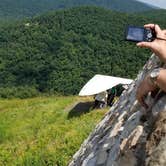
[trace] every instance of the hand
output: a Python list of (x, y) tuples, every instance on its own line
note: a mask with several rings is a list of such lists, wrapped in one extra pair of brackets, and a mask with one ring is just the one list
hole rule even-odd
[(148, 109), (148, 106), (146, 102), (145, 103), (145, 98), (148, 94), (150, 92), (154, 92), (157, 88), (157, 86), (156, 86), (151, 83), (150, 82), (150, 78), (148, 75), (139, 86), (136, 93), (136, 97), (139, 103), (146, 109)]
[[(151, 42), (143, 42), (137, 43), (137, 46), (141, 47), (150, 48), (160, 59), (166, 63), (166, 36), (166, 30), (161, 30), (159, 26), (154, 24), (148, 24), (143, 27), (148, 28), (155, 30), (156, 34), (156, 39), (155, 40)], [(165, 40), (157, 39), (158, 38), (160, 38), (165, 39)]]

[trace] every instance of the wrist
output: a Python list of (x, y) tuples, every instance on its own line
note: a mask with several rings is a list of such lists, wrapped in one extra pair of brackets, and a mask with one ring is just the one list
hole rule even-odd
[(155, 89), (159, 87), (157, 85), (156, 82), (152, 81), (152, 78), (151, 80), (150, 75), (148, 75), (146, 79), (148, 84), (151, 86), (149, 87), (153, 87), (151, 88)]
[(156, 87), (158, 87), (157, 82), (158, 78), (160, 74), (161, 68), (157, 68), (157, 69), (152, 70), (148, 77), (148, 82), (151, 86)]
[[(165, 49), (161, 49), (161, 51), (158, 55), (159, 58), (165, 63), (166, 63), (166, 54)], [(157, 54), (156, 53), (156, 55), (157, 55)]]

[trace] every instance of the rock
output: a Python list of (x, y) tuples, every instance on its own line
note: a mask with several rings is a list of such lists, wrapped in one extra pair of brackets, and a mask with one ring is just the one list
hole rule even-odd
[(98, 156), (97, 154), (97, 159), (96, 166), (106, 165), (105, 164), (106, 160), (107, 162), (107, 158), (108, 154), (107, 151), (99, 151)]
[(131, 150), (127, 150), (129, 151), (124, 152), (122, 156), (121, 156), (117, 162), (117, 166), (135, 166), (137, 164), (137, 160), (132, 151)]
[(159, 144), (153, 151), (149, 159), (147, 159), (147, 161), (146, 165), (149, 166), (166, 166), (166, 138), (162, 138), (162, 139)]
[(166, 95), (164, 94), (158, 96), (154, 99), (149, 96), (147, 97), (147, 101), (151, 107), (148, 111), (145, 111), (144, 108), (139, 105), (135, 97), (137, 87), (143, 79), (153, 68), (160, 67), (162, 63), (159, 60), (154, 54), (152, 56), (137, 77), (137, 78), (130, 86), (128, 90), (124, 91), (117, 102), (112, 106), (110, 110), (96, 127), (94, 130), (84, 142), (78, 152), (74, 155), (72, 160), (69, 166), (142, 166), (146, 165), (149, 166), (166, 165), (166, 140), (165, 135), (166, 127), (165, 122), (166, 124), (165, 114), (162, 114), (163, 110), (166, 110)]
[(146, 161), (146, 164), (149, 166), (165, 166), (166, 164), (166, 130), (166, 110), (165, 110), (161, 112), (160, 112), (156, 120), (156, 121), (152, 127), (152, 130), (147, 141), (146, 147), (147, 155), (149, 156)]

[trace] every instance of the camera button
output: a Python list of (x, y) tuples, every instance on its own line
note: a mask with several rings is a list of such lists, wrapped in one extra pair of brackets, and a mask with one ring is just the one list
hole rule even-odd
[(150, 33), (148, 33), (147, 36), (148, 38), (152, 38), (152, 34)]

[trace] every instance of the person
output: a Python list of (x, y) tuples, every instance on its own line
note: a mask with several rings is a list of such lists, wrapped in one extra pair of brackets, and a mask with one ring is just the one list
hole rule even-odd
[[(145, 107), (146, 109), (148, 108), (148, 104), (145, 102), (145, 98), (148, 94), (149, 92), (153, 92), (157, 90), (157, 89), (161, 89), (162, 91), (166, 92), (166, 69), (162, 68), (157, 68), (159, 69), (154, 69), (150, 74), (145, 77), (145, 78), (140, 84), (137, 90), (136, 95), (137, 99), (141, 105)], [(153, 29), (156, 33), (156, 39), (152, 42), (143, 42), (137, 43), (138, 48), (139, 47), (148, 48), (152, 50), (155, 54), (157, 56), (161, 59), (160, 60), (166, 63), (166, 30), (162, 30), (159, 26), (159, 25), (152, 24), (148, 24), (143, 27), (148, 28), (149, 28)]]
[(107, 105), (107, 101), (108, 95), (107, 91), (104, 91), (98, 94), (96, 94), (94, 98), (95, 98), (95, 103), (93, 108), (95, 108), (99, 106), (99, 108), (105, 108)]
[(117, 92), (116, 96), (119, 97), (120, 97), (124, 90), (128, 88), (128, 85), (126, 84), (120, 84), (116, 86)]
[(108, 93), (107, 104), (110, 106), (112, 106), (114, 102), (114, 99), (117, 93), (117, 91), (116, 87), (114, 87), (110, 89), (109, 88)]

